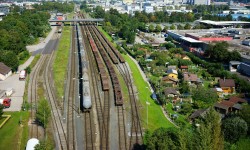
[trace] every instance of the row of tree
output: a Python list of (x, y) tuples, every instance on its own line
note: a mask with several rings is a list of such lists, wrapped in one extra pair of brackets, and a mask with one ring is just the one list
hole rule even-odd
[(0, 53), (2, 54), (0, 57), (0, 61), (4, 63), (8, 66), (12, 68), (14, 70), (16, 70), (19, 64), (19, 57), (18, 59), (19, 54), (25, 51), (26, 51), (26, 45), (34, 43), (38, 37), (44, 37), (46, 32), (50, 30), (50, 27), (47, 21), (50, 17), (49, 13), (32, 11), (26, 10), (28, 11), (23, 11), (22, 14), (18, 13), (12, 13), (2, 19), (4, 20), (0, 22)]
[(215, 44), (214, 45), (210, 44), (209, 44), (208, 48), (205, 52), (206, 55), (213, 61), (217, 62), (221, 62), (228, 63), (230, 61), (236, 61), (241, 60), (241, 56), (239, 52), (235, 50), (231, 52), (229, 50), (228, 52), (229, 45), (228, 43), (224, 41), (225, 42), (218, 42)]
[(41, 4), (35, 4), (33, 7), (38, 11), (51, 11), (55, 12), (53, 11), (64, 13), (68, 12), (72, 12), (74, 9), (74, 3), (69, 3), (53, 2), (44, 2)]
[(159, 149), (185, 150), (191, 149), (196, 150), (204, 149), (209, 150), (216, 150), (231, 149), (234, 145), (239, 139), (244, 138), (247, 134), (248, 129), (249, 125), (249, 115), (247, 114), (250, 111), (249, 106), (245, 106), (242, 111), (247, 111), (246, 114), (242, 112), (237, 116), (235, 115), (227, 117), (222, 120), (220, 116), (213, 108), (209, 108), (204, 116), (197, 119), (193, 122), (193, 126), (190, 128), (183, 128), (179, 129), (175, 128), (160, 128), (156, 130), (152, 133), (147, 132), (145, 139), (146, 148), (150, 150)]
[(19, 61), (23, 59), (24, 56), (27, 56), (26, 47), (26, 45), (32, 44), (36, 42), (40, 37), (45, 37), (47, 32), (51, 29), (48, 20), (50, 16), (49, 10), (54, 10), (56, 9), (61, 12), (73, 11), (74, 4), (68, 3), (70, 4), (64, 3), (55, 3), (47, 2), (40, 5), (35, 5), (33, 10), (23, 10), (16, 6), (12, 9), (11, 8), (11, 13), (4, 17), (0, 24), (0, 54), (1, 52), (0, 58), (0, 62), (4, 63), (8, 66), (12, 68), (13, 71), (15, 71), (19, 65)]

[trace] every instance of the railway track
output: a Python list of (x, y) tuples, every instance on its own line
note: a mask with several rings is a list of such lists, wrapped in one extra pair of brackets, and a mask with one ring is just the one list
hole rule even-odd
[(61, 150), (66, 150), (67, 148), (67, 139), (64, 127), (62, 122), (61, 115), (59, 108), (57, 106), (56, 99), (52, 83), (53, 83), (52, 79), (51, 70), (51, 66), (54, 56), (54, 52), (52, 52), (52, 54), (45, 55), (46, 59), (45, 61), (46, 63), (47, 61), (46, 66), (43, 76), (44, 76), (44, 80), (45, 88), (47, 94), (47, 98), (49, 101), (51, 108), (52, 124), (53, 122), (54, 131), (58, 140), (56, 142), (58, 147), (57, 148)]
[[(100, 144), (99, 142), (100, 147), (97, 149), (102, 149), (101, 145), (103, 145), (100, 143), (103, 143), (101, 138), (103, 135), (102, 128), (104, 123), (102, 107), (102, 102), (101, 104), (102, 99), (100, 94), (99, 91), (100, 88), (97, 86), (100, 85), (100, 80), (97, 76), (98, 72), (96, 65), (95, 59), (92, 53), (91, 52), (91, 48), (89, 42), (88, 44), (87, 30), (86, 26), (83, 26), (81, 32), (82, 30), (82, 33), (84, 44), (85, 49), (88, 57), (89, 63), (89, 67), (91, 74), (90, 72), (90, 77), (93, 89), (90, 91), (93, 91), (92, 95), (94, 100), (94, 104), (95, 104), (98, 121), (98, 126), (99, 131), (95, 132), (98, 134), (99, 132), (99, 138)], [(90, 143), (86, 141), (85, 140), (86, 145), (89, 145), (94, 144), (92, 143), (94, 142)], [(85, 120), (86, 123), (89, 120)], [(87, 134), (88, 133), (85, 133), (85, 137)], [(88, 139), (88, 136), (85, 138)], [(92, 129), (91, 131), (93, 131)]]
[(31, 112), (31, 117), (30, 115), (31, 121), (31, 126), (29, 134), (30, 134), (29, 137), (32, 138), (37, 138), (38, 140), (39, 136), (38, 125), (36, 121), (36, 111), (38, 103), (37, 90), (37, 81), (39, 77), (39, 73), (41, 69), (45, 59), (45, 57), (41, 56), (41, 57), (35, 66), (35, 67), (31, 74), (30, 79), (31, 81), (29, 83), (29, 102), (30, 102), (32, 107)]
[(75, 98), (76, 84), (75, 79), (77, 79), (76, 72), (77, 74), (76, 67), (76, 62), (77, 64), (76, 57), (77, 51), (76, 44), (77, 44), (75, 39), (76, 37), (76, 30), (73, 26), (72, 31), (72, 38), (71, 54), (70, 73), (70, 77), (68, 78), (69, 82), (69, 92), (68, 96), (67, 115), (67, 149), (70, 150), (74, 150), (76, 149), (75, 138), (75, 134), (74, 115), (74, 111), (73, 107), (75, 106)]
[(126, 82), (129, 90), (130, 103), (132, 112), (132, 120), (131, 133), (130, 131), (131, 135), (129, 146), (129, 149), (133, 149), (134, 147), (135, 146), (143, 144), (143, 134), (141, 126), (139, 113), (138, 110), (139, 109), (138, 106), (134, 88), (132, 83), (133, 83), (130, 73), (126, 65), (127, 64), (123, 64), (124, 72), (127, 78), (126, 80), (129, 82)]
[[(125, 122), (125, 118), (123, 108), (123, 106), (117, 106), (118, 124), (119, 132), (118, 130), (119, 134), (119, 149), (128, 149), (127, 146), (127, 138), (125, 124), (126, 124)], [(117, 57), (106, 42), (101, 35), (100, 32), (99, 33), (95, 27), (94, 26), (94, 30), (95, 34), (98, 38), (101, 43), (105, 49), (105, 50), (110, 57), (113, 63), (118, 64), (118, 62), (119, 58)]]
[[(122, 76), (128, 88), (131, 107), (132, 124), (130, 134), (131, 132), (131, 136), (129, 145), (129, 149), (132, 149), (134, 145), (141, 144), (142, 144), (143, 141), (142, 136), (142, 131), (141, 127), (140, 118), (137, 106), (137, 100), (135, 94), (135, 90), (132, 83), (133, 83), (128, 67), (120, 57), (122, 57), (117, 54), (110, 42), (107, 42), (107, 39), (100, 33), (96, 27), (95, 28), (95, 33), (97, 34), (99, 33), (100, 35), (98, 37), (106, 51), (109, 55), (111, 59), (112, 59), (114, 64), (116, 64), (117, 68)], [(120, 132), (119, 135), (121, 137), (126, 135), (127, 134), (121, 135), (121, 134), (125, 132), (125, 125), (124, 128), (122, 123), (121, 125), (119, 122), (119, 130), (123, 128), (124, 129), (124, 132)], [(109, 54), (113, 52), (115, 53), (116, 58), (112, 58), (115, 56), (113, 54)], [(120, 142), (120, 146), (122, 144), (123, 140), (121, 138)], [(117, 63), (116, 59), (120, 61), (121, 62)], [(122, 118), (122, 116), (117, 116), (119, 117), (117, 118)], [(118, 112), (118, 115), (120, 114), (122, 114)]]
[[(118, 105), (117, 108), (118, 121), (119, 133), (119, 149), (133, 149), (135, 145), (139, 145), (143, 143), (142, 131), (141, 127), (140, 118), (137, 106), (138, 106), (137, 102), (136, 93), (132, 83), (133, 83), (129, 70), (124, 62), (126, 62), (125, 61), (120, 54), (112, 45), (102, 34), (97, 28), (90, 25), (87, 26), (91, 26), (87, 29), (90, 31), (89, 33), (94, 40), (99, 51), (104, 59), (105, 64), (106, 63), (109, 74), (110, 72), (109, 67), (113, 65), (111, 63), (107, 63), (109, 61), (106, 57), (109, 56), (109, 58), (116, 66), (118, 70), (122, 76), (128, 88), (131, 108), (131, 118), (132, 124), (131, 122), (130, 139), (128, 144), (125, 126), (125, 118), (124, 114), (123, 107)], [(105, 107), (105, 99), (104, 101), (103, 108), (103, 112), (105, 115), (105, 109), (109, 110), (108, 109), (107, 104)], [(109, 119), (104, 115), (105, 120), (109, 123)], [(112, 73), (109, 75), (111, 75), (115, 72), (112, 68)], [(117, 85), (113, 83), (114, 88)], [(104, 132), (101, 137), (103, 137), (105, 132)], [(116, 100), (115, 98), (115, 102), (116, 104)], [(104, 126), (105, 125), (105, 121), (104, 122)], [(104, 141), (102, 142), (106, 142), (108, 141)], [(114, 78), (117, 79), (117, 77)], [(101, 126), (100, 129), (102, 129)], [(112, 80), (112, 75), (111, 78)]]

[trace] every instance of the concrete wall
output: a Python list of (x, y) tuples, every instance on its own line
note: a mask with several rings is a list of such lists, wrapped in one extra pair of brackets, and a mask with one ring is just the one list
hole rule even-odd
[(0, 75), (0, 80), (3, 81), (4, 80), (12, 74), (12, 71), (9, 72), (9, 73), (5, 75), (1, 74)]

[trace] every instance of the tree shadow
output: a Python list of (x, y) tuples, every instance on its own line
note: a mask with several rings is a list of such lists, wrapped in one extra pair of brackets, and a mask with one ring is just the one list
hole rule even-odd
[(134, 143), (132, 150), (146, 150), (146, 146), (143, 144), (141, 145), (137, 143), (135, 145)]

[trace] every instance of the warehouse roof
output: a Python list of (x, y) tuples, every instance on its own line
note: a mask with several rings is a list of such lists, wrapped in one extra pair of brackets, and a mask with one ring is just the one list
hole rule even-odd
[(189, 37), (181, 37), (181, 39), (191, 43), (202, 43), (202, 41), (199, 41)]
[(0, 74), (6, 75), (7, 74), (11, 71), (11, 68), (5, 65), (4, 63), (0, 62)]
[(199, 23), (202, 23), (214, 25), (222, 25), (220, 26), (227, 25), (242, 24), (250, 24), (250, 22), (242, 21), (219, 21), (205, 20), (198, 20)]

